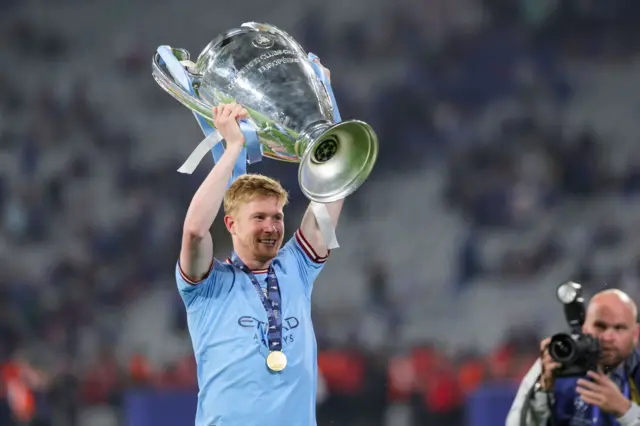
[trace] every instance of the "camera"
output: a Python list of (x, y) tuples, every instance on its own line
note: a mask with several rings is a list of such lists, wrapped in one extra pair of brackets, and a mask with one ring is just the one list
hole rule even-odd
[(568, 282), (559, 286), (557, 293), (558, 299), (563, 303), (565, 317), (570, 328), (570, 333), (559, 333), (552, 336), (548, 348), (549, 353), (552, 359), (562, 365), (554, 373), (554, 377), (569, 377), (584, 376), (590, 370), (596, 371), (600, 354), (600, 343), (596, 337), (582, 332), (582, 327), (585, 320), (585, 305), (581, 292), (582, 288), (580, 284), (573, 282)]

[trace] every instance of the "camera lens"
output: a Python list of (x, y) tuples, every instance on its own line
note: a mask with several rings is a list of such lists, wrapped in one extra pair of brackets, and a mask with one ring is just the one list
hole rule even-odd
[(550, 343), (549, 348), (549, 353), (552, 358), (556, 361), (560, 363), (567, 363), (571, 361), (574, 357), (576, 353), (576, 346), (574, 340), (570, 336), (566, 335), (559, 335), (554, 337)]

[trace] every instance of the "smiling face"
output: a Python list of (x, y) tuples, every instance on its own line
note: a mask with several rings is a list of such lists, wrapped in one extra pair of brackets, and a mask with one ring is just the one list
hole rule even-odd
[(257, 196), (249, 201), (238, 206), (233, 215), (229, 215), (225, 219), (228, 229), (232, 236), (235, 251), (242, 260), (251, 268), (250, 262), (255, 262), (258, 266), (251, 269), (260, 269), (260, 264), (268, 264), (277, 254), (282, 244), (284, 232), (284, 216), (282, 203), (276, 196)]
[(638, 342), (638, 335), (637, 312), (634, 302), (625, 294), (618, 291), (606, 291), (595, 296), (590, 302), (582, 331), (593, 335), (599, 339), (602, 351), (600, 362), (604, 367), (615, 367), (621, 364), (626, 358), (630, 356)]
[(225, 194), (224, 205), (226, 213), (225, 224), (232, 237), (234, 250), (243, 262), (251, 269), (262, 269), (267, 267), (272, 259), (275, 258), (282, 244), (284, 232), (284, 218), (283, 209), (288, 200), (287, 194), (278, 182), (265, 176), (253, 174), (241, 175), (230, 187)]

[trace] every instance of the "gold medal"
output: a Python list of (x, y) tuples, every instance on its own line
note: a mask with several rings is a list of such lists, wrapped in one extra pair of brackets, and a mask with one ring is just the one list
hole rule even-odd
[(282, 371), (286, 367), (287, 363), (287, 359), (284, 353), (280, 351), (271, 351), (268, 356), (266, 361), (268, 368), (272, 371), (277, 372)]

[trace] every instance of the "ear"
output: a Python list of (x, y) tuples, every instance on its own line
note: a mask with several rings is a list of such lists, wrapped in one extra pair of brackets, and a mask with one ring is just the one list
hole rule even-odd
[(225, 215), (224, 220), (225, 225), (230, 234), (234, 235), (235, 231), (235, 221), (233, 217), (228, 215)]
[(633, 338), (634, 346), (637, 346), (639, 341), (640, 333), (640, 324), (636, 323), (635, 325), (634, 334)]

